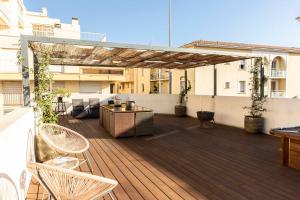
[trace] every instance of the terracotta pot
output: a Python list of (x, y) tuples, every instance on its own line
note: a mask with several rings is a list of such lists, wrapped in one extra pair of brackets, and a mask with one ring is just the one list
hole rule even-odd
[(263, 117), (259, 117), (245, 116), (244, 121), (244, 128), (247, 133), (255, 134), (259, 133), (263, 133), (265, 124), (265, 121)]
[(186, 116), (186, 106), (180, 105), (176, 105), (175, 108), (175, 116), (179, 117), (183, 117)]

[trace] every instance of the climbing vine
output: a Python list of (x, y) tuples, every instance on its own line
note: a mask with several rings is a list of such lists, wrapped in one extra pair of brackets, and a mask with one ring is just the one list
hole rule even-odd
[[(56, 96), (56, 94), (51, 91), (52, 75), (49, 71), (49, 67), (51, 56), (50, 58), (50, 53), (49, 49), (45, 48), (41, 48), (43, 49), (39, 52), (34, 52), (33, 56), (34, 58), (34, 70), (33, 68), (34, 76), (34, 86), (35, 99), (34, 99), (37, 106), (37, 108), (41, 110), (42, 114), (41, 122), (44, 123), (57, 123), (58, 119), (58, 115), (55, 112), (53, 108), (53, 102)], [(17, 54), (18, 64), (23, 67), (23, 59), (19, 50)]]
[(264, 111), (265, 113), (266, 109), (264, 106), (266, 99), (267, 96), (262, 96), (261, 97), (259, 87), (260, 89), (260, 84), (265, 84), (260, 82), (259, 74), (260, 72), (260, 66), (265, 67), (269, 65), (267, 58), (263, 57), (265, 58), (257, 58), (255, 61), (254, 65), (251, 66), (250, 71), (251, 75), (252, 75), (250, 79), (250, 84), (251, 90), (250, 88), (251, 94), (251, 105), (249, 106), (244, 107), (244, 109), (248, 109), (250, 117), (261, 117)]

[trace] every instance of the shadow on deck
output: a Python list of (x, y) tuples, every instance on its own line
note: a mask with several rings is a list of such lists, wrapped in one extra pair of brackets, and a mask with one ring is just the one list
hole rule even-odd
[[(231, 127), (219, 125), (209, 129), (200, 128), (198, 120), (190, 118), (177, 118), (173, 116), (155, 115), (156, 134), (154, 136), (117, 139), (113, 139), (99, 124), (97, 119), (79, 120), (71, 118), (62, 118), (60, 123), (82, 134), (89, 139), (90, 143), (89, 153), (95, 174), (115, 179), (120, 183), (114, 191), (115, 196), (119, 199), (193, 199), (226, 199), (230, 200), (237, 199), (300, 199), (300, 171), (281, 166), (279, 162), (279, 139), (266, 135), (246, 135), (243, 130)], [(41, 188), (32, 182), (28, 195), (28, 199), (36, 199), (41, 198)], [(80, 167), (80, 171), (88, 171), (88, 167), (84, 165)]]

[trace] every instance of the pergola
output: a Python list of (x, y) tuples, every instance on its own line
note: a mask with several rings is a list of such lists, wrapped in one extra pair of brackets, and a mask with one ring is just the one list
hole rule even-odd
[[(143, 68), (156, 68), (179, 69), (185, 70), (185, 69), (218, 64), (253, 58), (253, 54), (226, 52), (222, 51), (204, 50), (185, 48), (175, 48), (155, 46), (130, 44), (92, 41), (73, 39), (69, 39), (41, 37), (22, 35), (21, 38), (21, 54), (23, 58), (23, 65), (22, 69), (23, 85), (24, 105), (28, 106), (30, 102), (29, 71), (29, 47), (35, 56), (34, 62), (39, 62), (41, 51), (46, 48), (50, 52), (50, 63), (52, 65), (87, 66), (102, 67)], [(216, 80), (216, 69), (214, 76)]]

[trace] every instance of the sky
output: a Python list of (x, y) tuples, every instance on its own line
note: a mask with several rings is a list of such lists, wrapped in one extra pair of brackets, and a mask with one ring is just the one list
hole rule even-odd
[[(206, 40), (249, 43), (260, 44), (269, 44), (292, 47), (300, 47), (300, 23), (294, 19), (300, 15), (300, 0), (172, 0), (172, 46), (176, 47), (197, 40)], [(88, 32), (105, 33), (109, 42), (115, 42), (167, 46), (168, 44), (168, 4), (169, 0), (23, 0), (28, 11), (40, 11), (42, 7), (48, 8), (48, 15), (53, 18), (59, 18), (64, 23), (71, 23), (72, 16), (78, 17), (80, 21), (81, 31)]]

